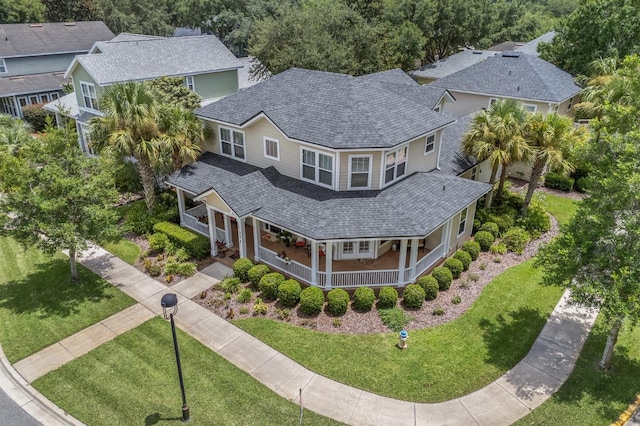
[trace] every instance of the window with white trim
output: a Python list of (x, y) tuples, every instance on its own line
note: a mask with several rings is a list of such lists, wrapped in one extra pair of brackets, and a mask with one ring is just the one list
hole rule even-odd
[(185, 84), (191, 91), (195, 91), (195, 86), (194, 77), (192, 76), (186, 76), (185, 79)]
[(477, 178), (477, 167), (473, 167), (472, 172), (471, 170), (471, 175), (470, 179), (475, 181)]
[(302, 157), (302, 179), (321, 184), (329, 187), (333, 187), (333, 156), (315, 151), (303, 148), (301, 153)]
[(537, 106), (532, 104), (525, 104), (523, 103), (522, 105), (525, 111), (532, 113), (535, 113), (537, 109)]
[(424, 154), (426, 155), (431, 153), (435, 151), (435, 146), (436, 136), (437, 135), (433, 134), (426, 137), (425, 150)]
[(460, 214), (459, 220), (458, 233), (458, 237), (462, 235), (465, 232), (468, 208), (465, 208)]
[(80, 83), (84, 105), (87, 108), (98, 110), (98, 104), (96, 92), (95, 87), (93, 84), (81, 81)]
[(223, 127), (219, 127), (219, 134), (221, 154), (235, 158), (245, 160), (245, 155), (244, 132), (238, 131)]
[(573, 96), (569, 101), (567, 108), (567, 111), (570, 111), (573, 105)]
[(354, 243), (349, 241), (350, 242), (343, 242), (343, 254), (353, 254), (354, 252)]
[(5, 73), (7, 73), (7, 69), (6, 65), (5, 60), (0, 58), (0, 74)]
[(265, 137), (263, 138), (264, 144), (264, 156), (271, 159), (280, 160), (279, 155), (279, 140), (274, 139)]
[(385, 171), (384, 184), (386, 185), (391, 183), (400, 178), (406, 174), (407, 148), (406, 146), (397, 150), (385, 153)]
[(358, 156), (349, 156), (349, 180), (348, 185), (349, 189), (369, 189), (371, 184), (372, 164), (372, 155)]
[(493, 104), (497, 102), (499, 100), (496, 98), (490, 98), (489, 101), (489, 106), (488, 104), (489, 110), (493, 105)]

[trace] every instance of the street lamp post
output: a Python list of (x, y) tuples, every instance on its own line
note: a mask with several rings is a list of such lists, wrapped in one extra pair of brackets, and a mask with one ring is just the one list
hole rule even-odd
[[(164, 318), (170, 320), (177, 366), (183, 404), (182, 407), (182, 421), (185, 422), (189, 421), (189, 408), (187, 404), (180, 359), (176, 333), (175, 325), (173, 316), (177, 313), (178, 307), (178, 303), (176, 294), (170, 293), (164, 295), (161, 300), (161, 304)], [(172, 312), (167, 313), (167, 308), (173, 308)]]

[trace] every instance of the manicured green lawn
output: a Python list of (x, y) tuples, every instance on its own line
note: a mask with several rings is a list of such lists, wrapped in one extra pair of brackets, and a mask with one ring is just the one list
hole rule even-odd
[(575, 200), (547, 193), (537, 192), (536, 196), (542, 203), (546, 210), (554, 216), (558, 221), (561, 226), (567, 223), (575, 213), (577, 209), (577, 204)]
[(605, 345), (607, 333), (602, 327), (599, 318), (584, 347), (573, 373), (557, 393), (541, 406), (516, 424), (523, 426), (538, 425), (605, 425), (613, 423), (634, 399), (639, 390), (640, 376), (640, 329), (627, 327), (620, 333), (616, 347), (611, 371), (606, 373), (598, 370), (597, 365)]
[(68, 258), (61, 254), (50, 257), (35, 249), (23, 250), (15, 240), (7, 238), (0, 238), (0, 342), (9, 361), (15, 362), (120, 311), (136, 302), (79, 264), (78, 269), (81, 280), (75, 283), (70, 281), (70, 271)]
[[(35, 381), (33, 386), (60, 407), (88, 425), (133, 425), (177, 423), (181, 415), (181, 398), (169, 322), (155, 318), (90, 352), (86, 355)], [(178, 329), (178, 338), (183, 369), (185, 388), (191, 416), (190, 425), (293, 425), (299, 422), (299, 406), (282, 398), (183, 332)], [(334, 425), (339, 423), (305, 410), (304, 417), (306, 425)]]
[(107, 243), (103, 245), (103, 248), (112, 254), (132, 265), (134, 265), (141, 253), (141, 248), (136, 244), (130, 241), (123, 238), (113, 241)]
[(262, 318), (256, 318), (233, 321), (236, 325), (314, 371), (343, 383), (379, 394), (410, 401), (433, 402), (447, 400), (467, 394), (488, 384), (519, 362), (528, 352), (562, 293), (562, 289), (540, 286), (541, 271), (532, 267), (532, 261), (528, 261), (504, 272), (488, 285), (469, 311), (454, 321), (437, 327), (410, 332), (408, 349), (402, 352), (395, 347), (399, 337), (394, 333), (361, 335), (340, 335), (317, 332)]

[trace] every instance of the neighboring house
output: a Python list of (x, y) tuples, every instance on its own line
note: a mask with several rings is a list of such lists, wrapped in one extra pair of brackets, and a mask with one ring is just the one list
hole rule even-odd
[(547, 43), (551, 43), (557, 33), (555, 31), (551, 31), (544, 34), (524, 44), (516, 49), (514, 50), (530, 55), (539, 56), (538, 47), (541, 42)]
[[(402, 286), (413, 281), (454, 251), (470, 237), (477, 200), (489, 191), (490, 185), (438, 171), (439, 163), (446, 160), (448, 171), (452, 149), (442, 156), (442, 134), (456, 122), (441, 107), (448, 95), (442, 90), (439, 96), (423, 96), (436, 92), (420, 86), (399, 69), (360, 77), (294, 68), (195, 111), (214, 135), (206, 142), (203, 157), (169, 177), (167, 183), (177, 189), (181, 224), (209, 237), (213, 256), (218, 253), (218, 244), (236, 248), (239, 254), (267, 264), (308, 284), (324, 288), (392, 285)], [(185, 211), (185, 197), (192, 198), (198, 205)], [(278, 236), (292, 244), (288, 247), (277, 241)]]
[(90, 22), (43, 23), (35, 24), (0, 24), (0, 112), (22, 118), (22, 107), (51, 101), (62, 96), (62, 84), (64, 80), (64, 72), (77, 54), (87, 53), (95, 42), (112, 39), (114, 35), (101, 20)]
[(77, 55), (66, 71), (65, 77), (71, 78), (75, 92), (57, 101), (47, 104), (45, 109), (56, 112), (61, 108), (72, 112), (63, 114), (76, 119), (81, 148), (86, 152), (90, 152), (88, 137), (88, 128), (90, 119), (101, 114), (99, 106), (100, 89), (113, 84), (126, 82), (150, 80), (164, 76), (182, 77), (186, 86), (200, 95), (204, 104), (212, 102), (238, 91), (240, 85), (238, 79), (239, 71), (244, 65), (214, 36), (163, 37), (123, 33), (109, 41), (96, 43), (87, 55)]
[(476, 64), (479, 62), (496, 55), (496, 52), (481, 50), (464, 50), (460, 52), (423, 66), (409, 73), (421, 84), (428, 84)]

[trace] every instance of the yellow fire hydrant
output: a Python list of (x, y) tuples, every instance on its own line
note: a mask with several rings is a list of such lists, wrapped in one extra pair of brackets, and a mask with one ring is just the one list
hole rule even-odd
[(403, 350), (407, 348), (408, 332), (406, 330), (402, 330), (399, 334), (399, 338), (400, 338), (398, 345), (398, 347), (402, 350)]

